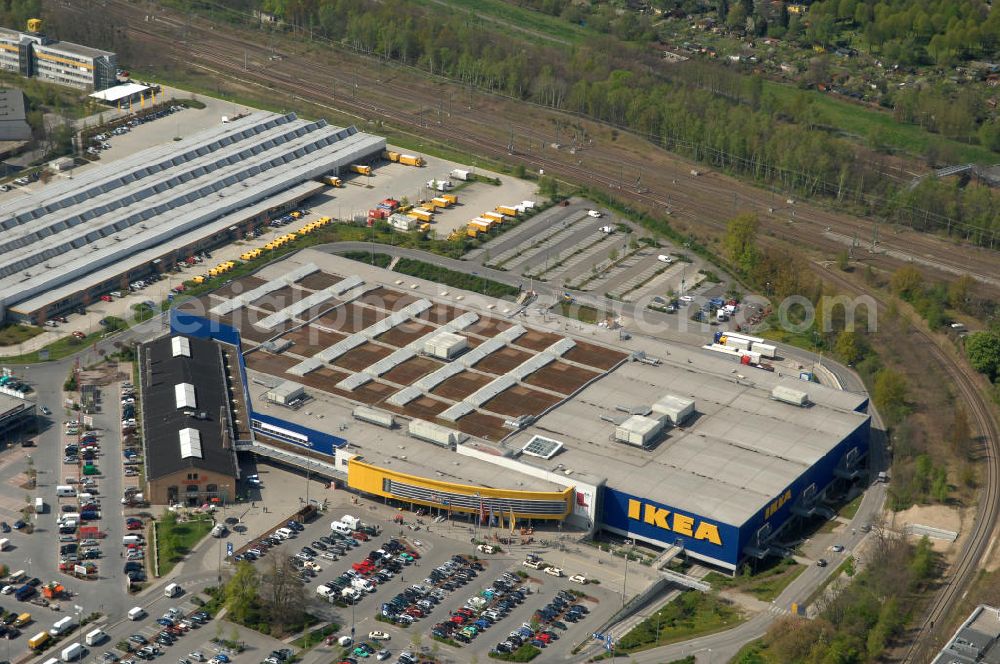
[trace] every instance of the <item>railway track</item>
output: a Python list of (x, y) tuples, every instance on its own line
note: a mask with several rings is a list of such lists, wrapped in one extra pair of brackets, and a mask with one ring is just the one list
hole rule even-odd
[[(811, 206), (786, 203), (786, 198), (714, 172), (695, 177), (689, 171), (703, 167), (657, 150), (635, 137), (610, 138), (611, 127), (499, 96), (479, 93), (427, 75), (394, 65), (374, 65), (372, 60), (331, 48), (349, 67), (333, 67), (308, 54), (269, 50), (268, 45), (236, 28), (219, 29), (197, 17), (180, 17), (164, 10), (153, 14), (124, 0), (108, 0), (101, 9), (141, 40), (156, 44), (163, 56), (213, 72), (217, 76), (350, 114), (363, 120), (379, 120), (412, 134), (498, 160), (511, 161), (512, 156), (529, 168), (542, 168), (565, 179), (604, 190), (658, 216), (669, 208), (675, 226), (686, 233), (710, 227), (716, 235), (722, 233), (728, 220), (740, 211), (757, 211), (765, 231), (797, 245), (814, 246), (832, 255), (848, 248), (845, 244), (824, 234), (829, 227), (864, 244), (873, 233), (873, 222)], [(1000, 291), (1000, 262), (991, 250), (957, 246), (929, 235), (897, 227), (881, 232), (880, 247), (894, 252), (894, 256), (871, 252), (865, 260), (890, 271), (911, 262), (951, 275), (969, 273)], [(586, 128), (593, 141), (577, 140), (577, 149), (550, 149), (555, 136), (548, 130), (556, 121)], [(513, 153), (507, 150), (511, 135), (516, 136)], [(64, 11), (87, 11), (75, 3)]]
[[(944, 370), (953, 382), (960, 400), (965, 404), (974, 428), (984, 439), (985, 471), (972, 530), (943, 584), (936, 594), (917, 628), (903, 661), (915, 664), (931, 661), (935, 655), (931, 650), (935, 627), (943, 624), (964, 594), (990, 552), (1000, 510), (1000, 432), (991, 408), (979, 388), (980, 379), (965, 363), (958, 361), (938, 345), (934, 336), (914, 326), (913, 332), (924, 342), (921, 346)], [(883, 299), (863, 290), (835, 271), (817, 266), (816, 271), (822, 278), (835, 283), (845, 292), (868, 295), (874, 298), (880, 311), (888, 305)]]

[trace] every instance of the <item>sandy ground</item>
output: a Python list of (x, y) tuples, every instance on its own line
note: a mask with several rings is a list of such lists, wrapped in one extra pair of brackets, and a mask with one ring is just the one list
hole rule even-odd
[(955, 556), (961, 549), (967, 536), (967, 526), (975, 511), (971, 508), (961, 509), (942, 505), (916, 505), (908, 509), (889, 516), (892, 529), (901, 533), (907, 525), (921, 525), (959, 533), (958, 537), (955, 542), (931, 538), (930, 541), (934, 550), (945, 555), (949, 562), (953, 562)]

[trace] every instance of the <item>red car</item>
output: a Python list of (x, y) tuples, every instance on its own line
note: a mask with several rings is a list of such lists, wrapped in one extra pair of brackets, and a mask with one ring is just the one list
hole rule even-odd
[(73, 331), (72, 336), (78, 339), (82, 339), (86, 336), (83, 332), (79, 331)]
[(414, 550), (410, 549), (406, 549), (406, 553), (415, 559), (419, 559), (421, 557), (419, 553)]
[(467, 620), (465, 616), (459, 615), (454, 615), (450, 618), (450, 622), (454, 623), (458, 625), (464, 625)]
[(453, 613), (467, 617), (471, 617), (475, 615), (472, 610), (464, 607), (458, 609)]
[(422, 618), (424, 615), (423, 611), (417, 607), (413, 606), (407, 608), (404, 613), (415, 618)]
[(534, 638), (541, 641), (546, 644), (550, 643), (552, 639), (551, 639), (550, 635), (540, 632), (535, 634)]
[(173, 292), (180, 293), (186, 290), (186, 287), (182, 284), (181, 284), (172, 288)]
[(365, 533), (360, 531), (356, 531), (351, 534), (352, 537), (360, 541), (369, 541), (369, 536)]
[(113, 301), (111, 296), (109, 295), (102, 295), (101, 297), (100, 295), (100, 300), (106, 302), (111, 302)]

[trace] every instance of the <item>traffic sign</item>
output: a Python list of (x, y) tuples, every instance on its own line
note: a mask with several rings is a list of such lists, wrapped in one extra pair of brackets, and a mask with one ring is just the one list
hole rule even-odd
[(231, 557), (233, 555), (234, 551), (233, 543), (231, 542), (227, 542), (227, 557)]

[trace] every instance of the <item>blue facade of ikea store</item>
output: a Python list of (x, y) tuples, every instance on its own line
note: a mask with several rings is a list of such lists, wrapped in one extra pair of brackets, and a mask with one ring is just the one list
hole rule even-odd
[(682, 545), (686, 553), (696, 558), (733, 570), (747, 557), (748, 548), (757, 546), (758, 533), (769, 527), (769, 534), (777, 533), (793, 514), (793, 508), (811, 486), (819, 493), (831, 485), (837, 477), (836, 471), (850, 455), (858, 465), (869, 451), (870, 417), (868, 417), (825, 456), (808, 469), (767, 505), (741, 524), (728, 524), (704, 518), (696, 513), (675, 509), (669, 505), (655, 500), (655, 496), (640, 496), (610, 486), (604, 487), (600, 520), (603, 527), (613, 532), (632, 537), (666, 548), (676, 544)]
[(248, 408), (251, 428), (260, 434), (319, 453), (333, 456), (336, 449), (347, 444), (345, 439), (273, 416), (255, 411), (247, 383), (246, 372), (239, 332), (233, 327), (205, 317), (181, 312), (173, 308), (170, 313), (171, 333), (201, 338), (210, 338), (236, 347), (240, 365), (239, 371)]

